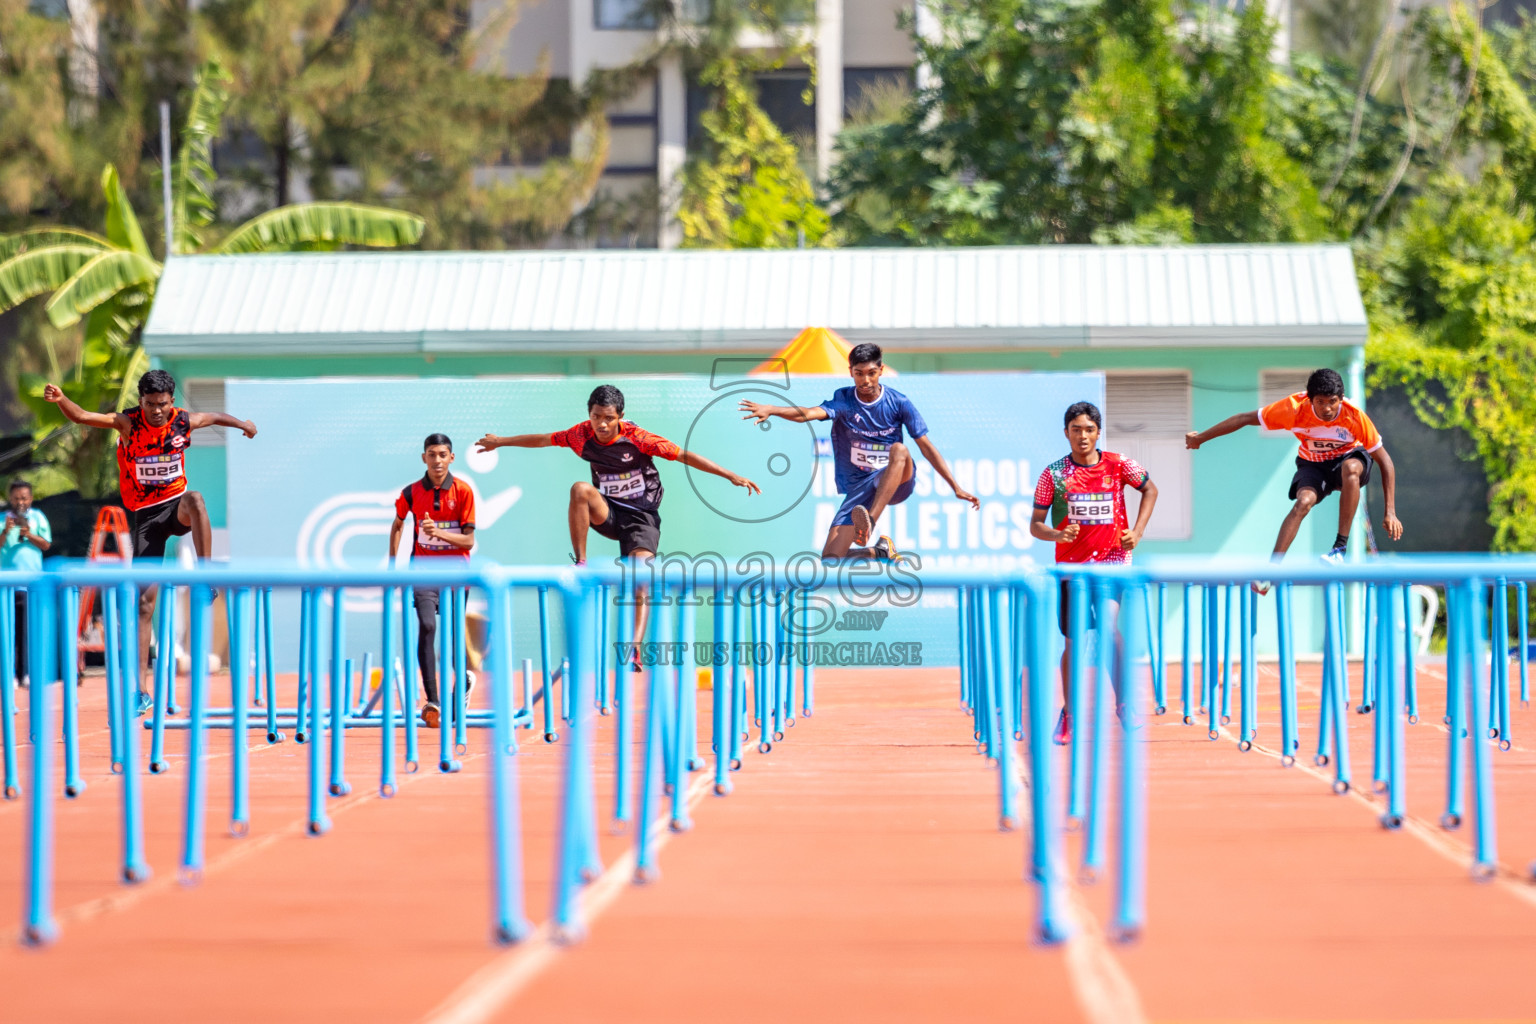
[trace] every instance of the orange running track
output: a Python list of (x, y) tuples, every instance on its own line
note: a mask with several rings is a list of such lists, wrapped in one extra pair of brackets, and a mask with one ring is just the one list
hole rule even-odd
[[(332, 833), (319, 839), (304, 835), (305, 746), (252, 742), (252, 833), (242, 840), (227, 837), (229, 732), (213, 732), (206, 877), (193, 888), (177, 883), (186, 734), (170, 733), (171, 772), (144, 778), (150, 883), (118, 885), (118, 779), (108, 774), (101, 680), (88, 680), (81, 699), (87, 793), (57, 804), (59, 944), (41, 951), (0, 944), (0, 1022), (476, 1021), (819, 1020), (1536, 1020), (1536, 986), (1525, 973), (1536, 954), (1536, 889), (1525, 878), (1536, 844), (1536, 715), (1514, 711), (1514, 750), (1495, 754), (1502, 874), (1482, 885), (1468, 878), (1470, 825), (1451, 833), (1437, 827), (1444, 793), (1443, 668), (1427, 663), (1419, 675), (1424, 721), (1408, 728), (1410, 821), (1402, 831), (1381, 830), (1369, 788), (1371, 717), (1350, 714), (1356, 790), (1345, 797), (1330, 793), (1331, 769), (1313, 769), (1318, 693), (1316, 665), (1301, 667), (1301, 764), (1279, 767), (1277, 675), (1260, 664), (1260, 747), (1245, 754), (1170, 715), (1150, 720), (1149, 927), (1137, 945), (1108, 942), (1109, 886), (1073, 885), (1077, 937), (1059, 948), (1033, 945), (1034, 889), (1023, 881), (1026, 832), (997, 832), (996, 774), (975, 751), (951, 670), (818, 672), (817, 709), (766, 756), (750, 746), (731, 797), (714, 798), (703, 772), (692, 787), (694, 830), (665, 840), (656, 884), (630, 885), (629, 837), (612, 835), (612, 719), (598, 719), (597, 772), (606, 874), (588, 891), (589, 938), (576, 948), (551, 946), (542, 931), (510, 951), (489, 944), (486, 780), (477, 729), (461, 775), (406, 774), (394, 799), (378, 798), (377, 731), (348, 732), (350, 797), (331, 800)], [(529, 917), (547, 917), (561, 750), (524, 731), (522, 770)], [(0, 804), (0, 915), (19, 926), (24, 802)], [(437, 733), (421, 732), (429, 767)], [(707, 749), (708, 693), (699, 712)]]

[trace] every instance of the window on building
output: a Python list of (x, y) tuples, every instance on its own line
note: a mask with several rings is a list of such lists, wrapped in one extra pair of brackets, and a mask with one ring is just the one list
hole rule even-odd
[[(182, 388), (187, 409), (191, 412), (225, 413), (225, 381), (221, 379), (189, 380), (184, 382)], [(227, 427), (212, 427), (193, 432), (190, 443), (192, 447), (225, 447)]]
[[(811, 84), (811, 75), (809, 69), (786, 69), (762, 73), (756, 76), (759, 105), (785, 136), (794, 141), (804, 149), (806, 140), (810, 140), (813, 147), (816, 134), (816, 111), (814, 91)], [(804, 97), (809, 92), (813, 101), (807, 105)]]
[[(1184, 446), (1184, 436), (1192, 427), (1192, 381), (1188, 371), (1107, 372), (1104, 447), (1136, 459), (1146, 468), (1159, 489), (1158, 505), (1144, 537), (1149, 540), (1188, 540), (1192, 534), (1192, 489), (1190, 453)], [(1139, 495), (1127, 493), (1128, 511), (1133, 523), (1140, 504)]]
[(857, 118), (866, 110), (873, 108), (872, 112), (878, 114), (899, 95), (911, 92), (910, 70), (902, 67), (850, 67), (843, 70), (843, 114), (845, 120)]
[(657, 6), (656, 0), (595, 0), (594, 7), (595, 28), (600, 29), (627, 30), (653, 30), (658, 27)]
[[(816, 124), (816, 108), (809, 70), (796, 68), (763, 73), (756, 76), (758, 104), (779, 129), (800, 148), (802, 157), (809, 155), (814, 159)], [(704, 141), (702, 114), (711, 108), (714, 101), (714, 92), (690, 77), (686, 94), (687, 142), (690, 150)], [(812, 104), (804, 103), (804, 95), (808, 89), (812, 91)]]
[(1298, 392), (1305, 391), (1308, 379), (1314, 368), (1306, 369), (1267, 369), (1261, 371), (1259, 385), (1259, 408), (1264, 407)]
[(655, 175), (657, 168), (659, 86), (654, 78), (645, 82), (628, 97), (609, 106), (607, 113), (610, 130), (609, 156), (605, 173), (624, 175)]

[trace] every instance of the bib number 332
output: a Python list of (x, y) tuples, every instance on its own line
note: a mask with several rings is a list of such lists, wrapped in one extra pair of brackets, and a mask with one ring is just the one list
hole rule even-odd
[(1067, 500), (1068, 522), (1084, 525), (1112, 525), (1114, 521), (1114, 506), (1113, 495), (1107, 492), (1069, 494)]
[(879, 471), (885, 469), (889, 463), (890, 453), (890, 445), (880, 444), (859, 443), (855, 442), (850, 447), (850, 460), (855, 467), (870, 471)]

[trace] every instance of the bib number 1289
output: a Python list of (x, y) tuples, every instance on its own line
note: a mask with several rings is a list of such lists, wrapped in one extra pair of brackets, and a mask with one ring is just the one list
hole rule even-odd
[(1069, 522), (1085, 525), (1111, 525), (1114, 520), (1114, 504), (1112, 494), (1106, 492), (1069, 494), (1067, 504)]

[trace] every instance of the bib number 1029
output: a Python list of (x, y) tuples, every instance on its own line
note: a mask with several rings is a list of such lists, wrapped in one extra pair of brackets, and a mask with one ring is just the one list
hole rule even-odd
[(159, 456), (137, 459), (135, 463), (137, 481), (141, 484), (164, 484), (182, 477), (183, 469), (181, 456)]

